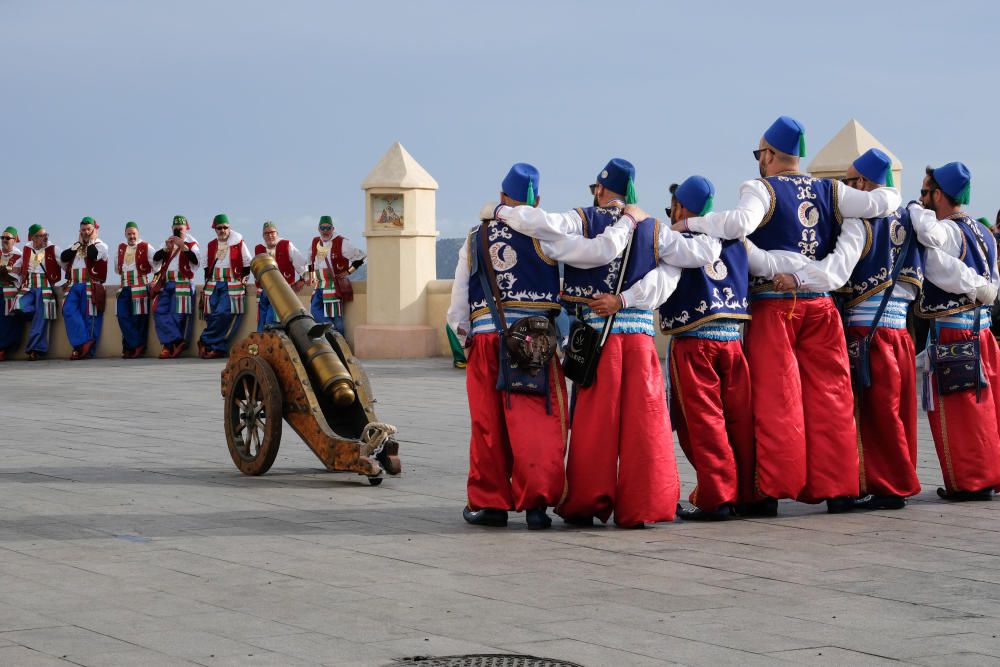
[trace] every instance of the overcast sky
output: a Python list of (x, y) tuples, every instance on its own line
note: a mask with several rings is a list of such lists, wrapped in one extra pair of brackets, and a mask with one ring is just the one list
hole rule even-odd
[(904, 162), (904, 199), (915, 197), (923, 167), (961, 159), (973, 170), (972, 213), (993, 216), (1000, 205), (1000, 132), (997, 119), (999, 11), (995, 2), (824, 3), (515, 1), (392, 2), (196, 1), (149, 2), (0, 0), (0, 210), (3, 226), (43, 223), (63, 246), (74, 239), (82, 215), (98, 218), (105, 240), (118, 240), (126, 220), (138, 220), (147, 239), (160, 241), (176, 213), (188, 215), (196, 237), (207, 240), (212, 214), (226, 212), (235, 226), (255, 240), (265, 219), (278, 221), (284, 235), (304, 246), (320, 214), (333, 214), (340, 230), (361, 242), (363, 199), (359, 184), (392, 142), (399, 140), (439, 183), (437, 214), (441, 236), (460, 236), (474, 223), (482, 201), (494, 198), (509, 164), (527, 160), (540, 168), (543, 206), (557, 211), (588, 203), (587, 186), (609, 157), (622, 156), (636, 163), (639, 201), (650, 212), (663, 208), (668, 183), (699, 172), (716, 182), (718, 207), (733, 205), (740, 181), (757, 175), (751, 153), (766, 126), (779, 114), (793, 115), (805, 125), (810, 157), (854, 116)]

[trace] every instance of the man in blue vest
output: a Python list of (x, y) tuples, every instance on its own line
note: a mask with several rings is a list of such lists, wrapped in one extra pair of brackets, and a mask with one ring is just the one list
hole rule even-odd
[[(926, 253), (924, 288), (918, 301), (918, 316), (932, 320), (933, 334), (942, 344), (978, 340), (985, 386), (941, 394), (941, 368), (931, 374), (928, 416), (946, 486), (938, 489), (938, 496), (953, 501), (990, 500), (1000, 484), (1000, 391), (1000, 371), (997, 345), (990, 330), (990, 307), (994, 304), (1000, 282), (997, 271), (997, 244), (993, 236), (961, 208), (970, 202), (971, 172), (962, 162), (952, 162), (938, 168), (927, 168), (921, 191), (921, 206), (914, 203), (908, 207), (920, 240), (929, 246)], [(956, 258), (968, 271), (955, 271)], [(931, 223), (922, 228), (917, 221)]]
[[(597, 366), (595, 382), (587, 388), (576, 387), (567, 470), (568, 494), (556, 511), (568, 524), (592, 525), (595, 517), (606, 523), (613, 513), (615, 523), (622, 527), (640, 527), (652, 522), (671, 521), (675, 518), (679, 486), (661, 368), (654, 344), (653, 308), (664, 300), (641, 287), (642, 279), (663, 261), (679, 266), (700, 267), (718, 258), (719, 244), (706, 237), (688, 238), (662, 227), (655, 219), (643, 217), (635, 226), (633, 246), (627, 264), (613, 255), (594, 269), (566, 258), (562, 299), (565, 307), (600, 332), (612, 313), (617, 314)], [(576, 238), (591, 238), (620, 223), (626, 203), (635, 203), (634, 166), (626, 160), (614, 158), (604, 167), (591, 187), (595, 205), (560, 214), (524, 207), (499, 207), (495, 215), (512, 227), (543, 241), (569, 242)], [(624, 275), (622, 294), (614, 294), (621, 271)]]
[[(879, 509), (899, 509), (905, 506), (907, 497), (920, 493), (921, 487), (916, 473), (917, 457), (917, 418), (915, 356), (914, 344), (906, 329), (907, 308), (920, 291), (923, 280), (923, 249), (915, 240), (907, 241), (915, 232), (908, 211), (901, 207), (888, 215), (864, 220), (865, 238), (864, 249), (845, 287), (844, 316), (849, 347), (858, 357), (865, 338), (870, 335), (869, 357), (870, 381), (866, 387), (857, 373), (854, 382), (860, 463), (860, 497), (855, 503), (856, 508)], [(893, 186), (891, 158), (881, 150), (872, 148), (854, 160), (842, 182), (850, 187), (869, 192), (881, 187)], [(893, 280), (893, 270), (901, 260), (898, 276)], [(877, 324), (873, 321), (886, 300)], [(907, 255), (899, 259), (905, 247)]]
[[(751, 376), (755, 431), (758, 500), (742, 509), (749, 515), (775, 516), (778, 498), (791, 498), (810, 503), (827, 501), (828, 511), (835, 513), (850, 510), (858, 493), (858, 457), (848, 361), (841, 320), (829, 292), (846, 282), (862, 249), (864, 234), (859, 218), (883, 216), (900, 206), (899, 193), (887, 187), (866, 193), (827, 179), (814, 179), (800, 172), (799, 160), (805, 155), (804, 128), (796, 120), (782, 115), (765, 132), (754, 155), (762, 178), (743, 183), (737, 208), (687, 219), (674, 228), (710, 234), (725, 239), (748, 238), (752, 248), (761, 250), (764, 261), (755, 265), (753, 252), (749, 259), (752, 322), (746, 328), (746, 344)], [(780, 273), (802, 281), (792, 285), (773, 280)]]
[[(749, 319), (747, 252), (741, 239), (730, 239), (723, 243), (720, 259), (701, 267), (684, 269), (676, 290), (659, 309), (661, 331), (673, 337), (669, 350), (671, 415), (682, 449), (697, 473), (697, 485), (689, 498), (693, 508), (679, 508), (678, 515), (685, 520), (708, 521), (728, 519), (738, 504), (753, 501), (754, 467), (753, 417), (750, 405), (751, 389), (749, 368), (743, 351), (741, 323)], [(670, 187), (673, 197), (669, 214), (673, 224), (712, 210), (715, 188), (707, 178), (696, 175)]]

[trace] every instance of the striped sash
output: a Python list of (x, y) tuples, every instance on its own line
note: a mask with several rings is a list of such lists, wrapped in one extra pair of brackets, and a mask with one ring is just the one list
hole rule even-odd
[(51, 320), (57, 319), (57, 304), (55, 295), (44, 274), (40, 273), (30, 272), (25, 287), (25, 291), (19, 294), (15, 305), (15, 309), (21, 309), (21, 301), (28, 290), (39, 289), (41, 293), (42, 301), (42, 306), (44, 313), (44, 319)]
[(206, 284), (204, 290), (203, 317), (210, 314), (210, 298), (214, 291), (218, 282), (225, 282), (230, 303), (230, 314), (243, 314), (245, 307), (246, 286), (239, 280), (232, 280), (235, 276), (230, 268), (217, 268), (213, 270), (212, 280)]
[(323, 306), (323, 312), (326, 317), (334, 318), (343, 315), (343, 304), (336, 290), (335, 275), (333, 271), (329, 269), (323, 269), (318, 272), (317, 278), (318, 284), (316, 289), (320, 292)]

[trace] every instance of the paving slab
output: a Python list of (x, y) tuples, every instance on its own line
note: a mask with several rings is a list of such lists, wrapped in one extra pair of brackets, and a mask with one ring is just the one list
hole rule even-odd
[[(780, 517), (702, 525), (677, 523), (634, 532), (606, 526), (529, 531), (516, 513), (507, 530), (476, 529), (462, 522), (469, 432), (463, 373), (443, 359), (366, 362), (381, 419), (398, 426), (404, 474), (373, 488), (357, 475), (328, 473), (289, 427), (272, 470), (261, 478), (244, 477), (232, 466), (225, 443), (219, 382), (223, 362), (191, 360), (6, 362), (0, 366), (4, 456), (0, 464), (0, 665), (388, 665), (405, 656), (517, 652), (573, 661), (590, 667), (634, 665), (909, 664), (931, 665), (1000, 664), (1000, 503), (946, 504), (933, 495), (941, 477), (925, 417), (921, 416), (918, 473), (925, 490), (904, 510), (830, 516), (823, 507), (782, 502)], [(692, 490), (695, 476), (676, 447), (684, 496)]]

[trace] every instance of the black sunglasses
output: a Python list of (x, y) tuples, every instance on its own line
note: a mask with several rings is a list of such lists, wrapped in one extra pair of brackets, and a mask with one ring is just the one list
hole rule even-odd
[(0, 236), (0, 240), (5, 241), (9, 241), (14, 240), (14, 237), (10, 236), (2, 236), (1, 238)]
[(846, 185), (853, 187), (853, 184), (860, 180), (860, 177), (846, 177), (841, 179), (841, 182)]
[(325, 232), (332, 231), (334, 227), (330, 226), (320, 226), (318, 229)]
[(937, 188), (931, 188), (929, 189), (921, 189), (920, 192), (921, 197), (925, 197), (929, 195), (931, 193), (937, 190)]
[(763, 148), (759, 149), (753, 150), (753, 156), (756, 161), (760, 161), (761, 157), (765, 151), (769, 151), (773, 153), (774, 151), (770, 148)]
[(599, 184), (595, 183), (589, 185), (589, 188), (591, 195), (595, 195), (598, 185)]
[(218, 230), (224, 231), (229, 229), (229, 227), (227, 226), (216, 226), (215, 229)]

